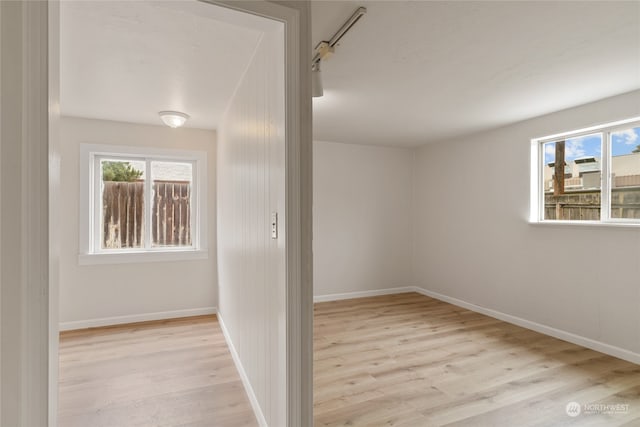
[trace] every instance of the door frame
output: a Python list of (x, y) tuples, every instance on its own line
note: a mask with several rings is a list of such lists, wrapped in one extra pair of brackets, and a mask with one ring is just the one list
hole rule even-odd
[(285, 27), (285, 166), (286, 303), (286, 413), (287, 427), (313, 426), (313, 329), (312, 210), (312, 116), (311, 71), (309, 60), (311, 56), (311, 13), (309, 1), (286, 1), (201, 0), (282, 22)]
[[(0, 173), (5, 179), (8, 165), (18, 170), (22, 179), (16, 179), (19, 199), (14, 206), (0, 205), (0, 229), (2, 236), (0, 271), (2, 290), (0, 296), (1, 339), (0, 375), (2, 382), (0, 393), (0, 424), (20, 427), (57, 426), (59, 243), (57, 222), (59, 194), (60, 164), (58, 128), (59, 116), (59, 35), (60, 27), (59, 0), (44, 1), (1, 2), (0, 27), (2, 38), (0, 85), (3, 101), (0, 110)], [(280, 21), (285, 24), (286, 218), (286, 382), (286, 414), (288, 427), (313, 425), (312, 368), (313, 333), (312, 329), (313, 301), (312, 292), (312, 156), (310, 3), (306, 1), (227, 1), (206, 0), (218, 5)], [(4, 178), (0, 189), (3, 201), (10, 190)], [(16, 255), (6, 258), (7, 248), (12, 248)], [(18, 220), (20, 227), (7, 223), (7, 219)], [(17, 83), (22, 87), (21, 91), (10, 90)], [(11, 225), (18, 230), (10, 235)]]

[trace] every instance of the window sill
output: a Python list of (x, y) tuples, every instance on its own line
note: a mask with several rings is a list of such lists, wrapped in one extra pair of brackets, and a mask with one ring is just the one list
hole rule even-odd
[(182, 261), (203, 260), (208, 259), (208, 250), (174, 250), (172, 251), (152, 252), (152, 251), (105, 253), (79, 254), (78, 259), (78, 265), (124, 264), (127, 263), (144, 263), (159, 262)]
[(594, 227), (617, 228), (633, 228), (640, 229), (640, 223), (611, 222), (591, 221), (582, 221), (560, 220), (546, 220), (544, 221), (529, 221), (529, 225), (540, 226), (567, 226), (572, 227), (576, 226), (581, 227)]

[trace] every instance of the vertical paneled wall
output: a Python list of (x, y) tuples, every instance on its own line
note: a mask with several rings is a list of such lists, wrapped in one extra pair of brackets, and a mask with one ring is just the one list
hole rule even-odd
[[(285, 194), (284, 81), (283, 31), (265, 33), (227, 111), (220, 130), (218, 168), (219, 313), (243, 369), (254, 403), (264, 418), (262, 422), (272, 426), (285, 426), (286, 397), (285, 392), (285, 251), (284, 220)], [(271, 237), (270, 216), (277, 211), (279, 233), (277, 239)]]

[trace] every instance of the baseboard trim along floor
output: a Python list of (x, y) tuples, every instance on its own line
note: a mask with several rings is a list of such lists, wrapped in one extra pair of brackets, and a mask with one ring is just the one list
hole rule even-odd
[(233, 360), (242, 382), (257, 420), (261, 427), (268, 427), (266, 420), (255, 393), (240, 359), (239, 355), (236, 350), (231, 339), (228, 331), (224, 323), (222, 316), (218, 313), (217, 318)]
[(345, 293), (321, 295), (319, 296), (314, 296), (314, 303), (333, 301), (348, 299), (362, 298), (369, 297), (412, 292), (416, 292), (416, 287), (395, 287), (397, 288), (392, 288), (373, 290), (361, 291)]
[(367, 297), (414, 292), (476, 312), (519, 326), (603, 353), (640, 365), (640, 354), (628, 350), (579, 335), (515, 316), (484, 307), (462, 300), (422, 288), (412, 286), (376, 290), (315, 296), (314, 303)]
[(62, 322), (59, 325), (59, 331), (65, 331), (83, 329), (98, 327), (117, 325), (150, 321), (172, 319), (197, 316), (217, 314), (217, 307), (204, 307), (201, 308), (178, 310), (129, 315), (92, 319), (78, 321)]

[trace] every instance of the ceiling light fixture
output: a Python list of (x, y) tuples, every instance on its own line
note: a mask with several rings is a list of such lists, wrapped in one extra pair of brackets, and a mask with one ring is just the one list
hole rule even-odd
[(158, 113), (160, 117), (164, 124), (172, 128), (178, 128), (184, 125), (186, 121), (190, 116), (184, 113), (176, 111), (162, 111)]
[(316, 52), (312, 60), (312, 97), (319, 97), (323, 96), (323, 87), (320, 70), (320, 61), (328, 59), (335, 51), (335, 47), (341, 39), (351, 28), (367, 11), (365, 7), (359, 7), (354, 13), (333, 36), (329, 41), (322, 41), (316, 46), (315, 51)]

